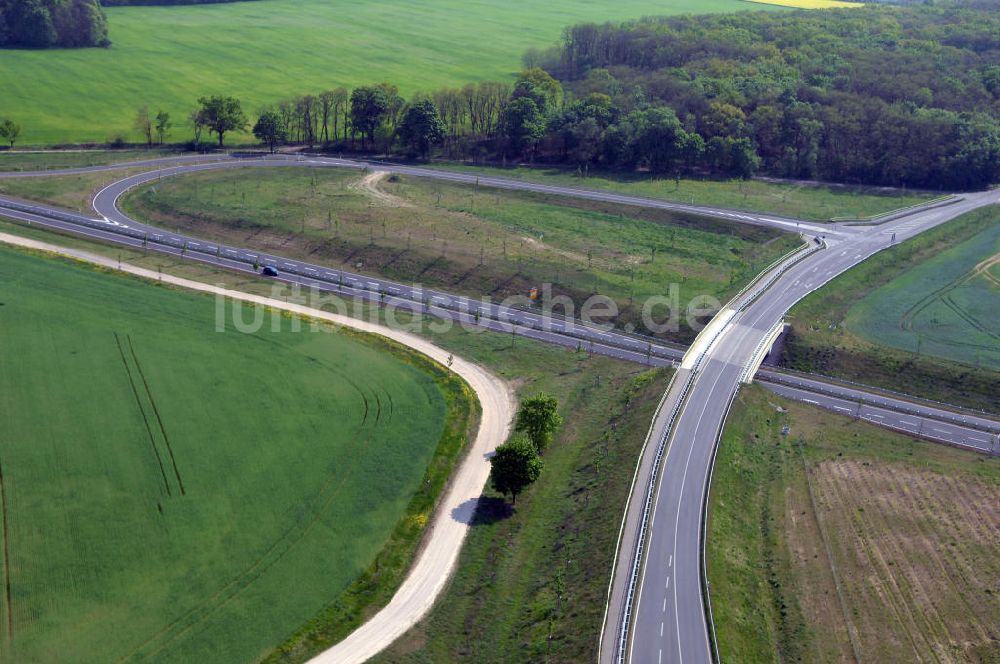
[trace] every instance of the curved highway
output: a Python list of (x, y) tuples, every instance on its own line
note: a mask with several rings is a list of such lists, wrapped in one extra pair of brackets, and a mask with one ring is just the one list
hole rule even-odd
[[(0, 196), (0, 211), (6, 216), (93, 238), (168, 253), (230, 269), (253, 272), (252, 264), (276, 265), (283, 281), (402, 307), (478, 326), (650, 365), (664, 365), (684, 359), (651, 430), (646, 455), (641, 460), (623, 528), (601, 648), (601, 661), (710, 661), (711, 645), (702, 594), (701, 542), (705, 500), (716, 443), (729, 406), (751, 357), (758, 353), (765, 337), (794, 302), (895, 240), (900, 241), (976, 207), (997, 201), (997, 192), (967, 195), (949, 207), (916, 211), (877, 227), (802, 224), (795, 220), (590, 191), (391, 164), (323, 158), (230, 158), (176, 157), (126, 164), (30, 173), (5, 173), (1, 177), (32, 177), (146, 165), (162, 168), (119, 180), (98, 193), (93, 204), (101, 219)], [(681, 211), (788, 230), (805, 230), (826, 236), (827, 247), (779, 269), (773, 282), (744, 294), (717, 318), (711, 339), (701, 339), (688, 351), (617, 331), (587, 326), (577, 321), (429, 290), (167, 232), (131, 219), (116, 207), (119, 197), (134, 186), (174, 174), (210, 169), (289, 165), (321, 167), (378, 168), (417, 176)], [(770, 370), (758, 373), (776, 392), (887, 426), (938, 441), (996, 453), (1000, 424), (990, 418)]]
[(626, 516), (609, 599), (608, 613), (601, 641), (601, 662), (661, 663), (668, 662), (698, 664), (715, 660), (704, 565), (704, 530), (706, 503), (716, 446), (730, 406), (749, 363), (759, 351), (760, 345), (792, 305), (836, 276), (883, 249), (976, 208), (1000, 202), (1000, 191), (966, 195), (949, 207), (920, 211), (840, 240), (830, 240), (827, 247), (782, 268), (771, 286), (751, 300), (752, 293), (719, 313), (717, 330), (703, 343), (696, 342), (688, 352), (663, 404), (672, 409), (669, 418), (659, 414), (649, 439), (667, 450), (660, 465), (658, 456), (643, 460)]

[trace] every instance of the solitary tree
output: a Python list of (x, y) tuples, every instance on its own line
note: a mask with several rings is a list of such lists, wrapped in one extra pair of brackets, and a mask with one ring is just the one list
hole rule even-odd
[(9, 119), (0, 120), (0, 137), (12, 147), (20, 134), (21, 126)]
[(153, 126), (149, 114), (148, 106), (144, 105), (137, 110), (137, 114), (134, 123), (135, 128), (146, 141), (148, 146), (152, 147), (153, 141)]
[(539, 452), (543, 451), (551, 441), (553, 434), (563, 422), (563, 418), (558, 414), (558, 403), (555, 397), (545, 394), (537, 394), (523, 401), (517, 415), (514, 429), (525, 434)]
[(491, 469), (490, 478), (492, 487), (503, 495), (511, 494), (512, 502), (516, 502), (516, 495), (539, 477), (543, 464), (533, 443), (523, 434), (515, 434), (508, 442), (499, 446), (491, 460)]
[(172, 123), (170, 119), (170, 114), (162, 110), (159, 110), (156, 116), (155, 129), (158, 139), (158, 143), (163, 144), (165, 141), (169, 133), (169, 129), (172, 127)]
[(274, 111), (266, 110), (261, 113), (253, 129), (253, 133), (260, 141), (268, 146), (271, 153), (274, 153), (276, 146), (287, 140), (287, 132), (278, 113)]
[(429, 98), (412, 103), (407, 109), (398, 130), (399, 137), (413, 152), (422, 158), (426, 158), (432, 145), (439, 143), (444, 139), (444, 126), (434, 103)]
[(353, 89), (350, 99), (351, 124), (354, 129), (362, 133), (362, 148), (366, 148), (366, 139), (374, 142), (376, 132), (384, 121), (390, 107), (389, 100), (384, 89), (377, 87), (361, 87)]
[(199, 113), (199, 117), (203, 125), (207, 127), (211, 133), (217, 133), (220, 148), (224, 146), (224, 134), (228, 131), (242, 130), (247, 124), (246, 117), (242, 110), (240, 101), (234, 97), (213, 96), (199, 98), (198, 102), (201, 106)]

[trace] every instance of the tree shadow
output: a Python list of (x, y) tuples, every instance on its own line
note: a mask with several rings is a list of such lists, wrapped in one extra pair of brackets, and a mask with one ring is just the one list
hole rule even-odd
[(515, 511), (514, 507), (506, 502), (503, 498), (495, 497), (480, 496), (479, 498), (467, 500), (452, 510), (452, 518), (462, 523), (473, 526), (488, 525), (499, 522), (512, 516)]

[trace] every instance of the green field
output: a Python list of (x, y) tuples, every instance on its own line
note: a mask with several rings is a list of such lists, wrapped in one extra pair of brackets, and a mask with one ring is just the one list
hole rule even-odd
[(1000, 370), (1000, 283), (995, 274), (1000, 259), (1000, 222), (956, 246), (912, 267), (888, 283), (871, 292), (848, 312), (847, 325), (854, 332), (870, 341), (917, 353), (924, 353), (946, 359)]
[(59, 261), (1, 248), (0, 253), (0, 326), (9, 351), (0, 355), (0, 465), (4, 490), (4, 550), (0, 661), (107, 662), (131, 656), (165, 662), (254, 661), (337, 598), (407, 526), (415, 504), (424, 514), (446, 477), (463, 439), (469, 410), (461, 386), (417, 356), (371, 338), (349, 333), (293, 332), (288, 317), (255, 333), (216, 332), (213, 300)]
[(17, 171), (28, 171), (95, 166), (158, 158), (157, 157), (180, 154), (174, 151), (151, 149), (149, 150), (98, 150), (88, 151), (80, 150), (54, 151), (12, 151), (0, 152), (0, 172)]
[(520, 67), (521, 54), (529, 47), (549, 47), (567, 25), (585, 21), (615, 21), (657, 14), (718, 12), (763, 8), (735, 0), (625, 0), (613, 3), (600, 0), (555, 0), (544, 3), (521, 0), (500, 4), (488, 1), (433, 0), (417, 3), (401, 0), (328, 2), (324, 0), (263, 0), (259, 2), (170, 7), (119, 7), (107, 9), (111, 48), (39, 51), (4, 51), (0, 61), (0, 118), (9, 116), (23, 125), (22, 144), (102, 142), (119, 135), (138, 141), (132, 126), (137, 106), (170, 111), (175, 123), (171, 140), (187, 140), (191, 134), (186, 120), (198, 97), (213, 94), (236, 94), (249, 112), (284, 98), (344, 86), (386, 81), (399, 85), (403, 94), (489, 79), (509, 79)]
[[(371, 180), (374, 175), (340, 170), (256, 169), (217, 171), (171, 178), (140, 188), (124, 200), (124, 206), (135, 218), (198, 235), (370, 273), (500, 300), (511, 295), (526, 296), (530, 288), (551, 282), (553, 295), (569, 295), (579, 308), (594, 292), (613, 298), (620, 308), (619, 326), (641, 326), (641, 305), (649, 295), (666, 295), (670, 283), (679, 284), (681, 308), (698, 293), (726, 299), (765, 266), (800, 242), (797, 237), (765, 229), (655, 211), (549, 196), (510, 192), (410, 178)], [(694, 335), (685, 324), (673, 338), (684, 341)]]
[[(834, 376), (956, 404), (997, 412), (996, 384), (1000, 377), (1000, 358), (996, 338), (999, 289), (996, 284), (997, 269), (987, 261), (1000, 250), (1000, 212), (993, 206), (968, 213), (877, 254), (803, 299), (789, 311), (790, 333), (786, 341), (783, 362), (791, 368)], [(981, 263), (979, 274), (965, 279)]]
[(537, 182), (611, 191), (657, 199), (770, 213), (797, 219), (826, 221), (836, 217), (865, 217), (917, 204), (939, 195), (935, 193), (922, 193), (896, 189), (833, 184), (825, 185), (758, 180), (719, 180), (682, 178), (678, 180), (639, 175), (591, 173), (585, 176), (571, 169), (530, 167), (498, 168), (449, 163), (443, 168)]
[[(487, 511), (468, 537), (453, 579), (428, 618), (395, 643), (379, 662), (504, 662), (546, 661), (572, 663), (594, 660), (609, 570), (615, 549), (621, 511), (629, 488), (635, 461), (670, 370), (646, 371), (641, 367), (520, 338), (512, 346), (510, 336), (486, 332), (477, 335), (455, 327), (451, 331), (429, 335), (437, 345), (483, 365), (510, 382), (521, 397), (543, 391), (556, 395), (566, 421), (545, 453), (545, 467), (540, 480), (518, 497), (514, 513), (501, 508), (498, 496), (488, 491)], [(268, 294), (272, 282), (171, 257), (117, 248), (21, 226), (0, 219), (0, 230), (111, 256), (121, 255), (127, 263), (143, 267), (258, 294)], [(266, 657), (267, 662), (301, 662), (343, 633), (322, 625), (322, 618)], [(349, 603), (338, 603), (337, 609), (355, 616), (364, 615)], [(373, 315), (366, 306), (358, 315)]]
[(867, 661), (908, 664), (934, 654), (933, 661), (996, 664), (996, 615), (1000, 608), (1000, 561), (995, 554), (997, 530), (1000, 526), (1000, 460), (921, 441), (804, 404), (788, 401), (758, 386), (741, 390), (724, 430), (711, 489), (707, 557), (712, 604), (721, 661), (730, 664)]

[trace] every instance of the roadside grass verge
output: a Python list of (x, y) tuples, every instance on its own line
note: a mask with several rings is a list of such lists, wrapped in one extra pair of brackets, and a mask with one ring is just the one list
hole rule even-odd
[(36, 152), (22, 151), (0, 151), (0, 172), (49, 170), (56, 169), (86, 167), (149, 159), (180, 154), (177, 150), (157, 149), (144, 150), (75, 150)]
[[(768, 264), (800, 242), (793, 234), (673, 213), (538, 194), (505, 191), (414, 178), (348, 171), (288, 168), (257, 168), (200, 173), (170, 178), (137, 189), (123, 200), (123, 208), (133, 217), (161, 227), (380, 276), (499, 300), (550, 284), (552, 297), (567, 296), (575, 303), (575, 314), (594, 293), (613, 299), (620, 313), (614, 321), (619, 328), (643, 330), (642, 306), (650, 296), (667, 296), (671, 284), (677, 285), (681, 310), (697, 295), (707, 295), (724, 301)], [(671, 339), (687, 342), (695, 333), (683, 324)]]
[(571, 169), (555, 167), (524, 167), (508, 168), (486, 167), (448, 162), (439, 167), (486, 175), (622, 193), (683, 203), (723, 207), (775, 214), (802, 220), (827, 221), (834, 217), (864, 217), (924, 202), (940, 194), (933, 192), (916, 192), (897, 189), (831, 184), (814, 184), (758, 180), (723, 180), (682, 178), (678, 180), (637, 174), (594, 172), (585, 175)]
[[(439, 346), (485, 366), (513, 383), (519, 397), (543, 391), (557, 395), (566, 423), (545, 454), (545, 468), (539, 481), (518, 498), (515, 513), (501, 507), (502, 499), (488, 490), (486, 506), (468, 537), (451, 584), (426, 621), (394, 645), (380, 661), (468, 661), (501, 662), (538, 660), (544, 652), (551, 662), (578, 662), (596, 658), (597, 640), (618, 529), (638, 453), (657, 404), (669, 378), (669, 370), (648, 371), (642, 368), (517, 337), (512, 347), (510, 335), (466, 332), (458, 327), (443, 333), (431, 333), (425, 324), (424, 330)], [(127, 250), (1, 221), (0, 230), (113, 256), (122, 254), (124, 262), (254, 293), (271, 295), (272, 282), (202, 266), (174, 258)], [(269, 661), (301, 661), (328, 637), (310, 635), (314, 623), (266, 655)], [(357, 314), (367, 317), (383, 315), (364, 306)], [(399, 321), (409, 322), (405, 314), (398, 313)]]
[[(212, 299), (65, 261), (2, 247), (0, 321), (19, 353), (1, 356), (4, 445), (0, 453), (9, 528), (3, 533), (11, 556), (4, 578), (13, 590), (0, 612), (14, 637), (0, 638), (0, 660), (103, 662), (133, 655), (171, 662), (254, 659), (342, 595), (360, 612), (391, 594), (425, 530), (426, 517), (460, 454), (476, 418), (476, 405), (466, 386), (446, 369), (392, 343), (358, 333), (293, 333), (287, 316), (253, 334), (216, 333)], [(350, 586), (362, 574), (364, 593)], [(338, 614), (333, 620), (357, 620), (353, 615)]]
[(996, 615), (999, 605), (1000, 564), (994, 556), (1000, 525), (1000, 460), (917, 440), (806, 405), (785, 400), (758, 386), (742, 390), (724, 431), (711, 493), (708, 545), (709, 582), (722, 662), (822, 661), (913, 662), (932, 653), (940, 661), (996, 662)]
[(25, 178), (0, 178), (0, 194), (32, 201), (58, 206), (93, 216), (94, 212), (91, 206), (92, 197), (105, 186), (126, 177), (148, 170), (144, 168), (127, 169), (70, 175), (44, 176)]
[[(913, 304), (930, 294), (928, 285), (949, 271), (961, 275), (974, 268), (979, 250), (974, 244), (962, 246), (977, 237), (986, 237), (1000, 220), (1000, 212), (993, 208), (985, 208), (962, 216), (881, 252), (819, 289), (791, 309), (788, 320), (791, 325), (782, 362), (793, 369), (829, 375), (964, 406), (998, 412), (996, 386), (1000, 378), (1000, 368), (993, 361), (976, 363), (954, 361), (954, 348), (967, 341), (982, 343), (982, 332), (968, 329), (954, 310), (933, 312), (934, 316), (917, 322), (927, 331), (952, 343), (948, 349), (927, 340), (917, 353), (918, 334), (900, 329), (901, 315)], [(990, 315), (996, 312), (997, 290), (984, 282), (977, 292), (984, 301), (973, 303)], [(913, 350), (904, 350), (888, 345), (905, 341)], [(931, 354), (947, 349), (950, 354), (943, 358)], [(954, 267), (938, 264), (955, 259)], [(928, 271), (925, 264), (945, 269)]]
[(472, 530), (461, 557), (454, 580), (428, 617), (372, 662), (381, 664), (471, 661), (489, 663), (541, 661), (575, 663), (595, 660), (618, 531), (637, 455), (669, 375), (668, 371), (649, 371), (633, 375), (583, 369), (559, 378), (554, 382), (530, 375), (526, 390), (561, 388), (561, 408), (569, 418), (557, 441), (545, 451), (543, 476), (518, 501), (513, 515), (504, 519), (500, 499), (489, 492), (491, 508), (481, 513), (482, 524)]

